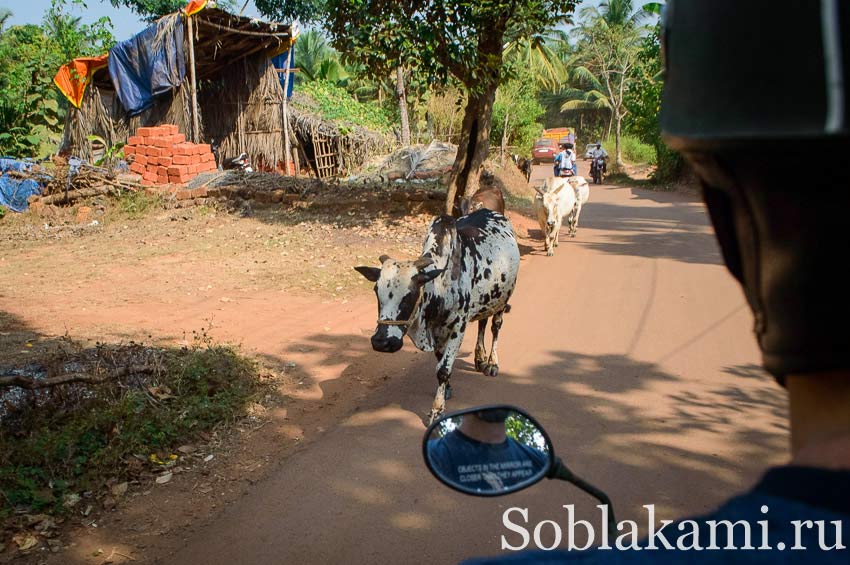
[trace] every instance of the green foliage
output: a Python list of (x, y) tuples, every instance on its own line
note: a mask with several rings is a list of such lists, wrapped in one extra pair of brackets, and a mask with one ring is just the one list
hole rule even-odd
[(81, 16), (72, 15), (70, 11), (84, 11), (89, 8), (84, 0), (53, 0), (44, 17), (43, 24), (44, 33), (48, 36), (64, 62), (68, 62), (77, 57), (84, 56), (95, 56), (105, 54), (115, 43), (115, 39), (111, 31), (112, 25), (110, 18), (104, 16), (91, 24), (81, 24)]
[(102, 18), (90, 25), (82, 25), (80, 17), (72, 15), (71, 11), (87, 9), (84, 0), (52, 0), (41, 27), (33, 25), (15, 26), (0, 33), (0, 153), (20, 157), (32, 157), (37, 155), (43, 142), (59, 134), (67, 103), (51, 82), (59, 67), (75, 57), (102, 54), (114, 43), (109, 18)]
[(452, 0), (444, 2), (398, 2), (394, 0), (327, 0), (328, 26), (336, 48), (363, 63), (368, 71), (376, 75), (389, 72), (399, 65), (418, 70), (432, 83), (446, 84), (451, 74), (469, 91), (483, 91), (501, 80), (504, 38), (520, 41), (569, 18), (576, 4), (575, 0)]
[(60, 113), (59, 96), (52, 84), (52, 78), (62, 60), (56, 46), (40, 27), (32, 25), (10, 27), (0, 35), (0, 155), (10, 155), (16, 157), (34, 157), (42, 140), (48, 133), (60, 131)]
[(499, 87), (493, 109), (493, 122), (490, 138), (491, 145), (496, 147), (500, 146), (504, 130), (505, 115), (508, 114), (508, 137), (507, 144), (518, 148), (518, 153), (529, 156), (534, 140), (538, 138), (543, 127), (539, 121), (545, 111), (536, 97), (536, 83), (527, 75), (511, 80)]
[(285, 22), (296, 20), (306, 24), (322, 22), (326, 15), (327, 4), (325, 0), (255, 0), (255, 4), (260, 13), (275, 20)]
[(390, 131), (392, 121), (385, 110), (378, 104), (371, 102), (358, 102), (344, 89), (328, 82), (320, 80), (316, 80), (304, 84), (301, 88), (301, 92), (305, 93), (316, 102), (323, 117), (327, 119), (351, 125), (357, 125), (378, 131)]
[(87, 394), (64, 394), (54, 389), (39, 396), (40, 400), (8, 415), (0, 432), (0, 451), (4, 456), (0, 468), (0, 515), (19, 505), (29, 506), (33, 511), (63, 512), (62, 497), (67, 494), (97, 489), (109, 478), (124, 478), (127, 474), (127, 463), (134, 458), (155, 461), (168, 460), (173, 450), (198, 434), (235, 418), (260, 389), (259, 371), (254, 363), (242, 357), (233, 348), (211, 344), (206, 340), (190, 348), (166, 351), (164, 375), (155, 383), (143, 383), (137, 379), (127, 383), (111, 383), (94, 386)]
[(117, 161), (123, 157), (123, 148), (125, 144), (124, 142), (120, 142), (112, 146), (109, 146), (105, 139), (100, 136), (94, 135), (90, 135), (86, 138), (91, 142), (96, 142), (104, 148), (104, 155), (94, 163), (97, 166), (105, 166), (111, 170), (115, 165)]
[[(656, 164), (656, 150), (654, 146), (646, 143), (637, 137), (632, 135), (625, 134), (621, 135), (620, 144), (623, 157), (627, 162), (634, 164)], [(613, 147), (615, 142), (614, 137), (612, 136), (603, 141), (603, 146), (607, 148)]]
[(7, 209), (3, 206), (0, 206), (0, 220), (1, 220), (5, 217), (7, 213)]
[(148, 195), (143, 191), (130, 192), (129, 191), (121, 194), (118, 200), (118, 206), (121, 212), (131, 219), (137, 219), (143, 217), (148, 211), (162, 207), (162, 201), (160, 197)]
[[(117, 8), (123, 6), (130, 8), (136, 14), (150, 21), (155, 20), (165, 15), (176, 12), (185, 7), (188, 2), (187, 0), (109, 0), (112, 6)], [(217, 3), (218, 7), (232, 12), (236, 4), (233, 0), (219, 0)]]
[(639, 58), (640, 62), (633, 71), (631, 86), (625, 98), (625, 105), (630, 113), (625, 124), (627, 130), (638, 137), (644, 142), (654, 147), (656, 155), (655, 162), (657, 166), (653, 179), (658, 182), (669, 182), (679, 178), (683, 169), (683, 162), (681, 156), (667, 147), (661, 137), (659, 115), (663, 86), (660, 44), (660, 25), (656, 25), (651, 34), (644, 38)]
[(322, 80), (344, 87), (350, 75), (339, 60), (339, 55), (327, 42), (326, 38), (319, 30), (311, 29), (305, 32), (298, 38), (293, 65), (300, 70), (294, 75), (299, 85), (305, 81)]

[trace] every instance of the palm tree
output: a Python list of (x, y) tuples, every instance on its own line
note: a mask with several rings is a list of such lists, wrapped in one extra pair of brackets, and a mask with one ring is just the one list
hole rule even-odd
[(553, 29), (519, 40), (513, 39), (507, 42), (504, 47), (504, 60), (519, 65), (529, 70), (532, 76), (542, 89), (550, 91), (556, 90), (567, 80), (567, 70), (561, 57), (562, 45), (568, 42), (566, 31)]
[(8, 8), (2, 7), (0, 10), (0, 32), (1, 34), (6, 23), (13, 14)]
[(350, 76), (340, 61), (338, 53), (329, 44), (320, 31), (310, 28), (299, 36), (294, 59), (295, 66), (299, 69), (300, 78), (306, 81), (321, 80), (326, 80), (338, 85), (343, 85)]
[(583, 20), (603, 19), (608, 26), (622, 26), (632, 28), (638, 28), (651, 16), (660, 14), (663, 2), (647, 2), (635, 10), (632, 0), (609, 0), (596, 7), (592, 6), (584, 8), (581, 13)]
[(607, 136), (610, 136), (612, 124), (612, 105), (606, 92), (606, 88), (594, 74), (584, 66), (576, 66), (569, 70), (569, 79), (563, 88), (549, 95), (549, 99), (557, 104), (562, 113), (581, 112), (591, 111), (604, 113), (607, 117)]

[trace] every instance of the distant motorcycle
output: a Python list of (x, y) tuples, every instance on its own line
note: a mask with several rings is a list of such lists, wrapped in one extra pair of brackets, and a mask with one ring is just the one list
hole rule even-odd
[(602, 182), (606, 167), (605, 161), (604, 157), (599, 156), (593, 159), (591, 163), (591, 176), (595, 184), (601, 184)]

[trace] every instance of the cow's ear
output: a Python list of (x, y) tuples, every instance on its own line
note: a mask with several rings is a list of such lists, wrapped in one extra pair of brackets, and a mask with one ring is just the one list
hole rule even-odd
[(414, 276), (414, 280), (417, 284), (422, 285), (433, 280), (447, 270), (445, 269), (436, 269), (429, 271), (425, 272), (421, 272)]
[(379, 258), (379, 262), (382, 264), (388, 260), (391, 259), (388, 255), (381, 255)]
[(368, 280), (372, 282), (377, 282), (380, 277), (381, 269), (373, 267), (362, 266), (358, 266), (353, 268), (362, 275)]

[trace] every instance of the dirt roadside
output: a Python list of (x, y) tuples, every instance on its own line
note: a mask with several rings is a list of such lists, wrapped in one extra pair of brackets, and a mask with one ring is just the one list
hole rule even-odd
[[(205, 451), (214, 455), (209, 461), (190, 456), (168, 485), (133, 484), (115, 508), (97, 509), (90, 515), (70, 517), (60, 538), (66, 550), (57, 557), (66, 563), (69, 555), (90, 564), (136, 559), (160, 535), (176, 536), (207, 521), (244, 494), (286, 458), (303, 449), (353, 413), (401, 369), (396, 358), (360, 361), (351, 353), (368, 341), (362, 330), (375, 315), (370, 286), (351, 267), (357, 264), (374, 264), (383, 252), (398, 257), (416, 257), (427, 225), (443, 204), (420, 196), (411, 201), (368, 190), (349, 190), (306, 205), (231, 211), (205, 207), (156, 211), (138, 220), (105, 216), (97, 226), (20, 221), (0, 233), (0, 364), (17, 363), (52, 346), (61, 335), (80, 343), (141, 341), (154, 344), (188, 344), (193, 332), (204, 331), (218, 341), (239, 344), (243, 350), (284, 375), (280, 404), (228, 432), (215, 433)], [(496, 177), (505, 189), (512, 185), (520, 197), (530, 194), (513, 173)], [(530, 224), (520, 215), (511, 213), (520, 237), (527, 237)], [(10, 542), (0, 561), (17, 557)], [(47, 555), (36, 551), (25, 558), (40, 563)], [(353, 373), (350, 379), (337, 379), (344, 366)]]

